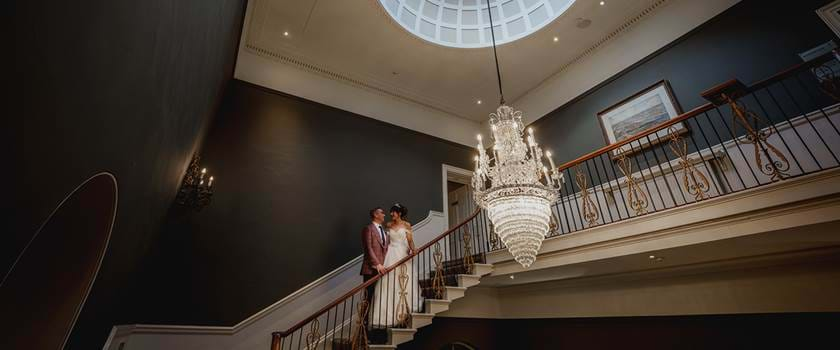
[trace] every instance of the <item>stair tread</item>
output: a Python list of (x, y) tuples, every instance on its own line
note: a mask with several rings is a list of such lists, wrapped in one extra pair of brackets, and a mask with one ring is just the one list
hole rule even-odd
[(442, 299), (426, 299), (424, 300), (428, 302), (439, 303), (451, 303), (451, 301), (450, 300)]
[(414, 328), (400, 328), (394, 327), (396, 328), (388, 328), (388, 330), (398, 332), (416, 332), (416, 329)]

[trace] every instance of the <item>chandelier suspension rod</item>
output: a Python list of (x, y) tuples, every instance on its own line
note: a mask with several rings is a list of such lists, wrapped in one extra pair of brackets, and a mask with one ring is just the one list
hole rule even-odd
[(505, 101), (503, 93), (502, 84), (499, 65), (498, 58), (496, 50), (496, 44), (494, 30), (492, 14), (490, 7), (490, 0), (487, 0), (487, 9), (489, 17), (490, 23), (490, 29), (492, 41), (493, 50), (495, 62), (495, 66), (497, 73), (497, 79), (500, 96), (500, 104), (503, 105), (505, 104)]

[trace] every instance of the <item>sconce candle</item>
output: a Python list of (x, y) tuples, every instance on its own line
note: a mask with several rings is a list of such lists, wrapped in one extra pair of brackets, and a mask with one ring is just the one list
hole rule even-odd
[(206, 183), (204, 177), (207, 173), (207, 168), (202, 168), (199, 171), (199, 157), (195, 155), (185, 175), (175, 201), (179, 204), (190, 207), (197, 211), (201, 209), (210, 203), (213, 193), (212, 186), (214, 179), (211, 175)]

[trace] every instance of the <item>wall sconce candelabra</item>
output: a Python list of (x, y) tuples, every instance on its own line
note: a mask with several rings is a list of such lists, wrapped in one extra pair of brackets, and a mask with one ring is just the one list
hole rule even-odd
[(195, 155), (185, 175), (176, 198), (177, 203), (191, 208), (198, 211), (210, 203), (213, 195), (213, 187), (214, 177), (207, 174), (207, 169), (199, 167), (199, 157)]

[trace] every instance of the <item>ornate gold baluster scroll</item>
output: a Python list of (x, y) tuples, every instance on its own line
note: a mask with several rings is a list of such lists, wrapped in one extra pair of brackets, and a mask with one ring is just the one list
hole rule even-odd
[(464, 228), (464, 233), (462, 238), (464, 245), (464, 252), (463, 263), (467, 274), (471, 274), (473, 269), (474, 262), (474, 258), (473, 256), (471, 242), (472, 244), (472, 237), (468, 228)]
[(367, 331), (364, 320), (366, 315), (368, 311), (368, 302), (364, 299), (359, 302), (358, 307), (356, 326), (356, 331), (353, 336), (351, 342), (351, 350), (366, 350), (369, 348), (368, 343)]
[(634, 211), (636, 215), (641, 215), (647, 213), (649, 202), (647, 194), (642, 190), (632, 172), (632, 164), (626, 155), (626, 152), (622, 151), (618, 153), (617, 162), (620, 170), (626, 179), (628, 193), (627, 198), (628, 203)]
[(669, 146), (673, 153), (679, 157), (679, 163), (683, 171), (683, 189), (688, 193), (694, 196), (697, 201), (707, 198), (707, 193), (710, 189), (710, 184), (707, 178), (702, 171), (698, 170), (688, 158), (687, 153), (687, 142), (674, 127), (668, 128), (668, 136), (670, 139)]
[[(743, 128), (746, 133), (742, 142), (738, 137), (735, 141), (753, 145), (756, 166), (766, 175), (770, 176), (771, 181), (778, 181), (783, 179), (788, 176), (787, 172), (790, 168), (790, 163), (780, 150), (770, 143), (768, 139), (774, 132), (768, 121), (755, 113), (745, 108), (739, 101), (735, 101), (726, 94), (721, 95), (731, 107), (733, 116), (733, 128), (737, 136), (737, 129), (739, 124)], [(755, 127), (751, 123), (755, 123)]]
[(311, 323), (310, 332), (306, 336), (305, 340), (307, 345), (306, 345), (308, 349), (314, 348), (320, 341), (321, 335), (319, 331), (319, 323), (318, 319), (314, 319)]
[(582, 205), (581, 203), (583, 217), (590, 226), (595, 225), (599, 219), (598, 208), (594, 201), (591, 199), (586, 176), (581, 170), (580, 167), (575, 167), (575, 173), (576, 183), (581, 191), (581, 195)]
[(433, 254), (435, 265), (435, 273), (434, 277), (432, 281), (432, 288), (436, 299), (442, 299), (444, 291), (444, 285), (442, 264), (442, 260), (443, 256), (440, 249), (440, 243), (436, 241)]
[(403, 264), (399, 266), (399, 273), (398, 277), (400, 290), (399, 295), (399, 302), (397, 306), (396, 315), (396, 320), (397, 325), (403, 326), (407, 325), (409, 318), (409, 313), (410, 313), (408, 305), (407, 294), (408, 282), (410, 278), (407, 271), (407, 266)]
[(552, 211), (550, 218), (548, 235), (552, 235), (556, 233), (559, 229), (559, 222)]

